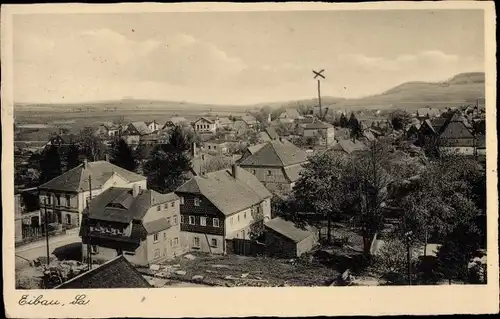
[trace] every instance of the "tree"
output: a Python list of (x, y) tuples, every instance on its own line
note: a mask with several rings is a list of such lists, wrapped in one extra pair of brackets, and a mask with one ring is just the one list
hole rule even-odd
[(67, 171), (79, 165), (80, 165), (80, 151), (79, 147), (75, 143), (71, 143), (69, 147), (68, 151), (66, 155), (66, 171)]
[(345, 128), (348, 126), (348, 121), (345, 115), (344, 114), (343, 112), (340, 117), (339, 122), (340, 127)]
[(402, 130), (410, 123), (411, 119), (411, 115), (407, 112), (403, 110), (396, 110), (389, 116), (392, 125), (395, 130)]
[(86, 157), (92, 161), (96, 161), (103, 155), (104, 151), (104, 146), (100, 139), (94, 134), (94, 130), (90, 127), (84, 127), (79, 134), (79, 143), (81, 147), (82, 152), (86, 155)]
[(362, 135), (362, 130), (361, 126), (359, 122), (355, 116), (352, 112), (349, 120), (347, 126), (350, 130), (351, 137), (354, 139), (359, 139)]
[(451, 233), (446, 236), (442, 246), (439, 249), (437, 254), (438, 266), (440, 271), (447, 280), (451, 283), (453, 279), (464, 281), (467, 280), (469, 272), (469, 263), (473, 257), (478, 256), (479, 242), (479, 236), (477, 230), (466, 224), (458, 224)]
[(41, 160), (40, 161), (40, 171), (41, 169), (40, 182), (41, 184), (45, 183), (62, 174), (62, 170), (61, 159), (60, 160), (59, 150), (57, 146), (53, 146), (51, 145), (43, 151)]
[(184, 183), (187, 179), (187, 173), (191, 171), (191, 159), (187, 154), (190, 149), (190, 143), (189, 138), (183, 130), (179, 127), (175, 127), (172, 131), (167, 144), (157, 145), (154, 149), (150, 159), (144, 165), (144, 172), (148, 178), (148, 184), (150, 188), (161, 193), (165, 193), (172, 192)]
[(343, 185), (346, 189), (343, 194), (344, 206), (344, 211), (351, 214), (361, 228), (365, 255), (369, 255), (370, 247), (372, 241), (374, 237), (383, 227), (383, 207), (388, 197), (388, 191), (387, 189), (392, 178), (387, 169), (389, 154), (389, 146), (377, 141), (372, 143), (368, 151), (354, 158), (345, 173), (345, 180)]
[[(293, 189), (293, 196), (295, 200), (295, 204), (301, 213), (312, 213), (318, 216), (321, 216), (323, 220), (327, 222), (327, 240), (331, 241), (331, 231), (334, 221), (338, 220), (342, 214), (341, 203), (345, 191), (343, 185), (342, 175), (345, 164), (344, 160), (341, 156), (328, 152), (326, 152), (312, 157), (308, 163), (304, 165), (304, 169), (301, 174)], [(296, 210), (291, 212), (296, 214)]]
[(217, 156), (218, 157), (213, 157), (209, 159), (210, 160), (206, 162), (201, 165), (201, 167), (202, 171), (206, 173), (220, 170), (231, 167), (232, 163), (231, 159), (223, 157)]
[[(388, 239), (384, 244), (376, 255), (376, 261), (379, 269), (387, 279), (394, 283), (403, 283), (407, 281), (408, 260), (406, 243), (398, 239)], [(413, 248), (410, 257), (410, 262), (413, 269), (417, 265), (418, 259), (416, 252)]]
[(114, 140), (111, 147), (111, 155), (110, 162), (113, 164), (130, 171), (135, 171), (138, 165), (134, 157), (133, 152), (129, 145), (121, 138)]

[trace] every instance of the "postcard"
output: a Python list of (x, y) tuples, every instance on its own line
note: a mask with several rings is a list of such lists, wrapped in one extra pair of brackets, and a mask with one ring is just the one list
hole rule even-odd
[(495, 13), (493, 2), (446, 2), (312, 3), (66, 4), (2, 5), (2, 171), (4, 298), (8, 318), (215, 317), (498, 313), (499, 307), (498, 223), (496, 102)]

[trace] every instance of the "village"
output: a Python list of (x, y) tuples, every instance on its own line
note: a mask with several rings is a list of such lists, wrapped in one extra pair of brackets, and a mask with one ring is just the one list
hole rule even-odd
[(122, 118), (86, 126), (76, 131), (68, 124), (55, 125), (47, 129), (15, 122), (15, 177), (16, 289), (57, 288), (127, 288), (193, 286), (308, 286), (461, 284), (486, 282), (486, 176), (485, 101), (479, 97), (476, 102), (457, 107), (435, 108), (428, 106), (414, 110), (392, 109), (345, 110), (326, 105), (303, 106), (274, 109), (266, 106), (234, 116), (207, 111), (190, 120), (182, 116), (127, 122)]

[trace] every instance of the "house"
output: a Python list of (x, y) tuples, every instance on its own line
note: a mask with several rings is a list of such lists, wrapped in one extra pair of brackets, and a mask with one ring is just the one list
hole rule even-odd
[(67, 146), (73, 143), (77, 143), (79, 139), (77, 138), (79, 137), (73, 134), (52, 134), (49, 139), (47, 143), (46, 142), (45, 147), (51, 146), (55, 146), (59, 147), (63, 146)]
[(226, 154), (229, 152), (229, 148), (230, 146), (228, 141), (227, 140), (219, 139), (210, 139), (204, 143), (207, 151), (212, 154)]
[(467, 125), (465, 119), (461, 116), (459, 112), (456, 112), (447, 122), (441, 129), (439, 135), (439, 142), (441, 150), (453, 151), (458, 152), (465, 155), (474, 155), (475, 149), (475, 138), (473, 134)]
[(251, 155), (247, 156), (239, 162), (240, 166), (253, 174), (271, 191), (290, 191), (298, 179), (303, 164), (307, 163), (307, 156), (306, 152), (286, 140), (281, 141), (275, 140), (276, 141), (267, 142)]
[(83, 213), (84, 218), (80, 231), (82, 242), (83, 257), (86, 258), (89, 246), (91, 250), (92, 259), (103, 260), (109, 260), (123, 254), (127, 260), (135, 265), (146, 266), (181, 255), (185, 250), (182, 244), (180, 229), (179, 197), (173, 193), (163, 194), (134, 185), (133, 188), (112, 187), (95, 197)]
[(346, 154), (353, 154), (365, 151), (367, 148), (366, 144), (356, 140), (354, 143), (352, 140), (340, 140), (331, 148), (330, 149), (331, 151), (338, 152)]
[(138, 145), (142, 136), (150, 134), (152, 132), (149, 128), (145, 122), (133, 122), (123, 127), (121, 135), (122, 137), (128, 145), (132, 145), (134, 146)]
[(416, 117), (420, 120), (430, 119), (438, 117), (442, 114), (441, 113), (438, 109), (425, 107), (426, 108), (420, 108), (417, 110)]
[(174, 192), (180, 197), (181, 228), (190, 250), (214, 253), (227, 253), (226, 241), (234, 238), (249, 239), (255, 234), (257, 226), (261, 224), (271, 216), (271, 193), (260, 183), (256, 177), (234, 164), (230, 170), (225, 169), (193, 177)]
[(479, 135), (477, 136), (476, 145), (476, 155), (479, 156), (486, 156), (486, 144), (485, 135)]
[(277, 217), (265, 223), (264, 240), (266, 251), (271, 255), (283, 258), (295, 258), (299, 257), (304, 253), (311, 251), (318, 244), (318, 239), (317, 232), (313, 227), (307, 226), (303, 229), (297, 227), (292, 221), (288, 221), (278, 217)]
[(138, 271), (123, 255), (120, 255), (104, 263), (69, 280), (54, 288), (55, 289), (96, 289), (119, 288), (150, 288), (152, 287), (148, 282)]
[(183, 117), (179, 117), (175, 116), (167, 120), (163, 127), (161, 128), (164, 130), (170, 127), (179, 126), (183, 126), (188, 124), (189, 123), (188, 120)]
[(278, 118), (281, 119), (285, 119), (294, 121), (303, 118), (295, 108), (287, 108), (280, 114)]
[(104, 139), (107, 139), (111, 137), (118, 136), (120, 132), (120, 126), (115, 124), (111, 122), (104, 122), (96, 129), (95, 134), (97, 136)]
[(247, 115), (241, 117), (241, 120), (250, 128), (256, 128), (259, 124), (259, 123), (255, 117), (247, 114)]
[(150, 132), (156, 132), (160, 129), (160, 125), (154, 120), (153, 121), (145, 122), (145, 123), (148, 128)]
[(259, 149), (268, 144), (267, 143), (266, 141), (265, 143), (255, 144), (257, 145), (248, 146), (244, 151), (238, 162), (239, 163), (251, 155), (255, 154)]
[(314, 138), (319, 137), (328, 147), (334, 143), (335, 132), (334, 127), (330, 124), (317, 121), (316, 122), (305, 124), (303, 126), (303, 137), (308, 138)]
[(232, 129), (236, 134), (237, 135), (242, 135), (246, 133), (250, 128), (248, 124), (242, 120), (238, 120), (234, 121)]
[(234, 122), (227, 117), (220, 117), (219, 120), (219, 126), (222, 128), (231, 129)]
[(201, 133), (215, 133), (217, 129), (218, 124), (216, 120), (204, 117), (202, 117), (194, 122), (193, 126), (196, 132)]
[(264, 131), (258, 133), (257, 136), (259, 143), (264, 143), (270, 141), (279, 139), (279, 136), (274, 128), (270, 127), (268, 127), (264, 129)]
[(70, 170), (38, 187), (39, 193), (40, 209), (46, 209), (49, 215), (49, 222), (54, 222), (62, 224), (67, 227), (76, 227), (80, 225), (81, 218), (81, 214), (86, 207), (89, 200), (111, 187), (120, 187), (131, 188), (136, 185), (146, 188), (147, 178), (129, 171), (105, 161), (89, 162), (86, 159), (82, 164)]

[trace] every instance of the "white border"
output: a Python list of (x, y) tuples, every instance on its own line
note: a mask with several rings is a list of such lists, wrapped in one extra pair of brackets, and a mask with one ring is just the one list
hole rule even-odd
[[(59, 318), (74, 317), (85, 318), (134, 316), (147, 317), (208, 317), (355, 315), (413, 314), (498, 313), (499, 306), (497, 218), (498, 214), (496, 162), (497, 154), (496, 135), (496, 62), (495, 15), (493, 2), (446, 1), (442, 2), (388, 2), (351, 4), (293, 3), (226, 4), (222, 3), (156, 4), (117, 4), (99, 5), (77, 4), (51, 4), (2, 6), (1, 18), (2, 46), (2, 167), (3, 239), (4, 293), (7, 316), (27, 318)], [(164, 12), (243, 11), (337, 10), (394, 10), (399, 9), (478, 9), (485, 10), (485, 50), (487, 129), (487, 154), (488, 286), (380, 287), (348, 287), (334, 288), (328, 287), (306, 288), (239, 288), (127, 289), (74, 291), (70, 290), (14, 291), (14, 227), (4, 227), (13, 224), (13, 167), (12, 38), (12, 15), (35, 13), (111, 13)], [(92, 302), (86, 306), (18, 306), (20, 295), (27, 294), (43, 294), (46, 299), (58, 299), (67, 304), (76, 294), (85, 293)]]

